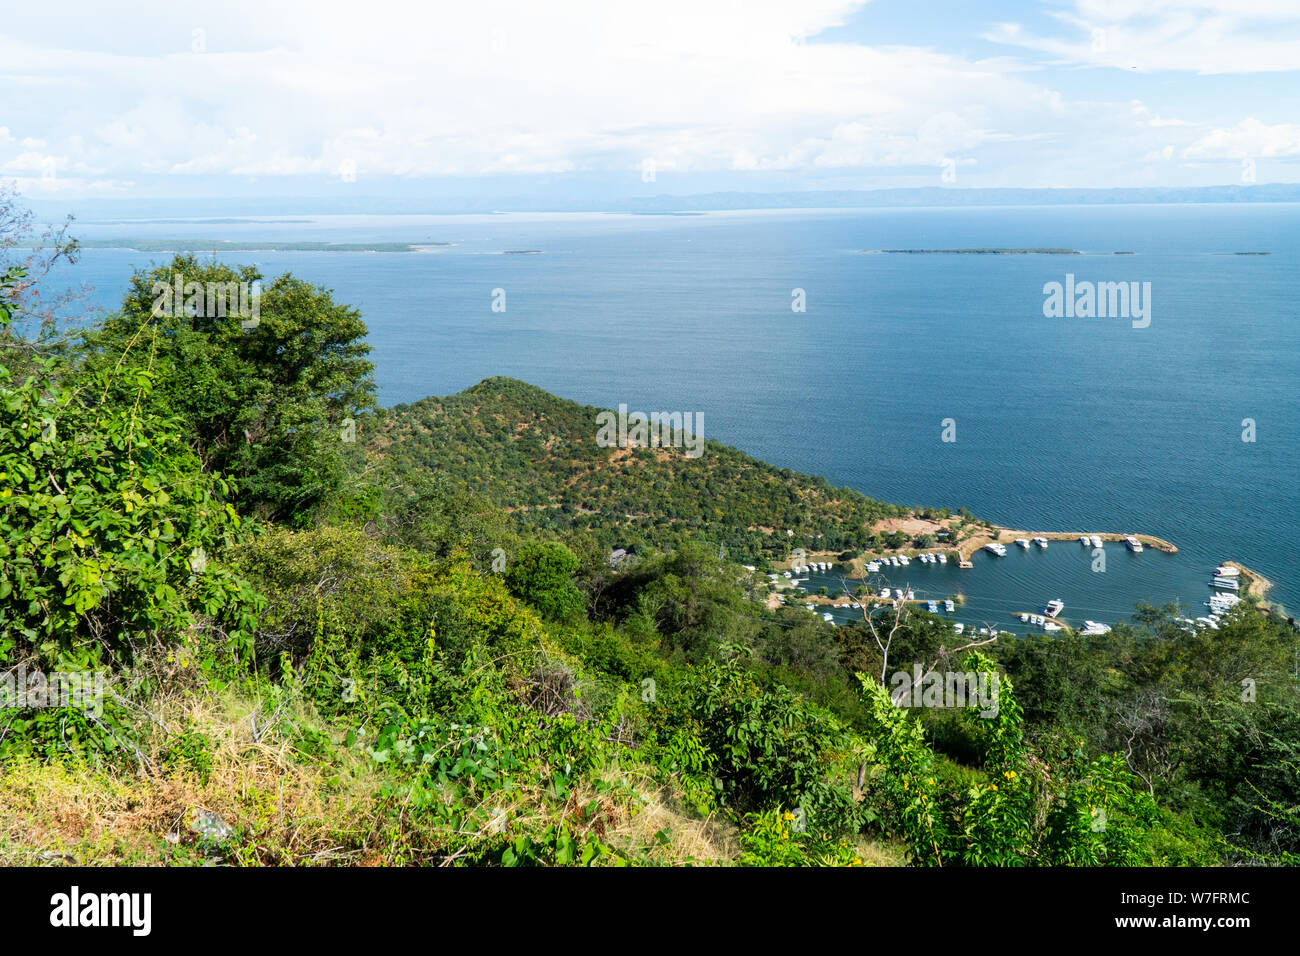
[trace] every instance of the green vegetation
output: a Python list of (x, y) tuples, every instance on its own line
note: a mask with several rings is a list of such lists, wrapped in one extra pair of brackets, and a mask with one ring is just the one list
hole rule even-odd
[(605, 448), (595, 444), (597, 408), (560, 399), (526, 383), (507, 378), (491, 378), (456, 395), (400, 405), (382, 414), (366, 446), (371, 455), (404, 471), (418, 468), (458, 478), (467, 490), (510, 513), (520, 531), (584, 534), (607, 547), (647, 553), (688, 540), (708, 542), (737, 560), (784, 560), (793, 548), (824, 550), (861, 549), (875, 542), (869, 527), (881, 518), (906, 515), (907, 509), (878, 502), (850, 489), (832, 487), (824, 480), (773, 467), (711, 440), (699, 458), (688, 458), (674, 448)]
[[(334, 303), (328, 291), (285, 274), (266, 286), (260, 297), (256, 327), (248, 328), (211, 292), (193, 310), (173, 308), (170, 315), (154, 316), (160, 288), (168, 291), (177, 277), (215, 291), (232, 283), (251, 287), (263, 278), (254, 268), (236, 269), (179, 255), (170, 264), (134, 274), (122, 308), (87, 335), (81, 360), (86, 371), (105, 382), (103, 401), (115, 407), (138, 407), (159, 417), (175, 420), (187, 434), (205, 469), (236, 480), (243, 510), (267, 518), (302, 522), (343, 481), (341, 429), (374, 402), (364, 323), (354, 309)], [(142, 374), (152, 383), (146, 392), (137, 391)]]
[[(362, 320), (322, 290), (285, 275), (268, 284), (260, 325), (152, 316), (145, 298), (155, 275), (183, 269), (223, 282), (256, 274), (180, 257), (164, 269), (137, 275), (121, 309), (59, 355), (42, 355), (12, 329), (22, 268), (0, 271), (0, 344), (7, 344), (0, 384), (0, 675), (102, 672), (102, 712), (11, 698), (0, 712), (0, 863), (312, 865), (836, 865), (1004, 866), (1289, 863), (1300, 861), (1300, 697), (1296, 695), (1294, 625), (1247, 601), (1214, 633), (1182, 628), (1175, 609), (1146, 608), (1108, 634), (964, 645), (948, 622), (903, 604), (839, 629), (800, 609), (765, 607), (766, 585), (735, 561), (738, 554), (777, 555), (805, 541), (852, 555), (874, 521), (904, 511), (767, 465), (712, 442), (699, 460), (664, 449), (604, 450), (594, 444), (594, 411), (505, 378), (372, 416)], [(895, 705), (892, 674), (917, 667), (998, 687), (995, 707), (974, 698), (947, 707)], [(341, 415), (359, 415), (356, 444), (338, 432)], [(611, 567), (613, 543), (636, 551)]]

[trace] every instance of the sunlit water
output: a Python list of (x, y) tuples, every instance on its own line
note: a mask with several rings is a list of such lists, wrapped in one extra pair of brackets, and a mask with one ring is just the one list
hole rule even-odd
[[(703, 412), (705, 434), (777, 465), (817, 474), (889, 502), (967, 508), (998, 523), (1029, 530), (1142, 531), (1174, 541), (1180, 553), (1132, 555), (1110, 543), (1106, 573), (1092, 572), (1090, 552), (1069, 541), (999, 559), (978, 554), (973, 570), (916, 564), (890, 572), (925, 597), (966, 594), (956, 620), (1019, 626), (1011, 612), (1039, 611), (1051, 597), (1066, 601), (1065, 619), (1117, 621), (1138, 601), (1181, 601), (1201, 615), (1211, 569), (1222, 560), (1238, 560), (1277, 582), (1272, 597), (1294, 610), (1299, 597), (1300, 327), (1296, 309), (1300, 208), (1294, 205), (1190, 205), (764, 212), (681, 217), (611, 216), (320, 217), (308, 224), (81, 225), (80, 235), (455, 243), (426, 253), (230, 253), (228, 261), (257, 263), (269, 277), (287, 270), (331, 288), (365, 315), (383, 404), (454, 392), (491, 375), (513, 375), (567, 398), (604, 407)], [(1081, 280), (1151, 282), (1152, 321), (1140, 330), (1123, 318), (1045, 319), (1043, 286), (1069, 272)], [(91, 249), (76, 268), (102, 306), (118, 302), (131, 267), (167, 256)], [(1084, 256), (880, 255), (862, 249), (1067, 246)], [(807, 312), (791, 311), (794, 289), (805, 290)], [(505, 289), (506, 312), (490, 310), (495, 289)], [(955, 421), (956, 442), (941, 441), (942, 421)], [(1243, 419), (1254, 420), (1257, 440), (1243, 443)]]

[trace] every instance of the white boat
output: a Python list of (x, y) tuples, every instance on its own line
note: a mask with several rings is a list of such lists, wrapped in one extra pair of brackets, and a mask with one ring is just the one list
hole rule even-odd
[(944, 601), (945, 611), (951, 613), (955, 611), (955, 606), (954, 602), (950, 599)]
[(1216, 622), (1210, 618), (1206, 617), (1197, 617), (1196, 622), (1202, 625), (1217, 630), (1218, 628)]
[(1215, 577), (1236, 577), (1240, 575), (1240, 571), (1237, 567), (1229, 565), (1221, 565), (1215, 568), (1214, 573)]
[(900, 555), (898, 558), (899, 564), (902, 566), (906, 566), (910, 564), (910, 558), (905, 555)]
[(891, 590), (888, 588), (883, 588), (880, 593), (880, 597), (887, 599), (891, 597)]
[(829, 622), (833, 622), (833, 617), (831, 613), (823, 613), (822, 617), (824, 621)]
[(785, 571), (787, 572), (783, 572), (784, 578), (788, 579), (792, 579), (792, 575), (790, 571)]
[(1103, 545), (1102, 539), (1097, 535), (1091, 535), (1090, 538), (1090, 542), (1093, 548), (1104, 546)]
[[(908, 600), (914, 600), (914, 591), (909, 588), (906, 592), (905, 599)], [(900, 589), (897, 596), (904, 597)]]
[(1079, 539), (1080, 544), (1086, 547), (1090, 546), (1091, 542), (1089, 536), (1085, 535), (1081, 535)]
[(1054, 618), (1059, 616), (1064, 607), (1064, 603), (1059, 599), (1053, 599), (1047, 603), (1044, 611), (1045, 615)]
[(1129, 550), (1135, 553), (1139, 553), (1143, 551), (1143, 545), (1135, 536), (1127, 536), (1125, 539), (1125, 543)]
[(1019, 538), (1015, 540), (1015, 544), (1021, 547), (1021, 548), (1028, 549), (1030, 545), (1030, 540), (1023, 538)]
[(1033, 538), (1033, 543), (1041, 549), (1046, 549), (1048, 546), (1048, 539), (1042, 536)]
[(1051, 632), (1059, 631), (1063, 628), (1059, 625), (1050, 621), (1046, 621), (1043, 626), (1046, 631)]
[(1240, 587), (1239, 581), (1233, 578), (1221, 577), (1215, 577), (1211, 583), (1212, 587), (1228, 589), (1234, 591), (1238, 591)]
[(962, 634), (964, 630), (964, 624), (960, 622), (954, 623), (954, 629), (957, 634)]
[(866, 570), (870, 573), (878, 573), (881, 567), (879, 562), (874, 561), (867, 563)]
[(890, 556), (888, 560), (890, 565), (895, 567), (899, 566), (899, 559), (895, 556)]
[(1020, 619), (1022, 623), (1029, 623), (1030, 616), (1026, 613), (1020, 613)]
[(942, 564), (946, 564), (947, 562), (946, 554), (940, 553), (938, 556), (938, 561)]
[(938, 611), (937, 603), (933, 600), (927, 601), (927, 610), (931, 613), (937, 613)]
[(1109, 626), (1102, 623), (1089, 620), (1085, 620), (1084, 624), (1085, 626), (1082, 632), (1085, 635), (1100, 635), (1108, 633), (1112, 630)]
[(984, 550), (997, 556), (1002, 557), (1006, 555), (1007, 551), (1004, 545), (996, 542), (991, 542), (984, 546)]

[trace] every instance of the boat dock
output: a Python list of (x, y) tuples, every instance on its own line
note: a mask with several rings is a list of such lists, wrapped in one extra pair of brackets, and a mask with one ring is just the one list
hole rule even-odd
[(1031, 540), (1037, 538), (1047, 541), (1070, 541), (1078, 543), (1081, 537), (1098, 538), (1104, 542), (1123, 543), (1130, 537), (1134, 538), (1145, 546), (1169, 554), (1177, 553), (1178, 549), (1173, 543), (1152, 535), (1109, 532), (1036, 532), (999, 528), (994, 535), (984, 533), (959, 543), (959, 552), (962, 561), (968, 561), (973, 554), (991, 543), (1012, 544), (1018, 539)]

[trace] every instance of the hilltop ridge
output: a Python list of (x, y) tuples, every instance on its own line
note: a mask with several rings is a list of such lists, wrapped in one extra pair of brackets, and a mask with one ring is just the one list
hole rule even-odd
[(404, 467), (424, 467), (457, 478), (472, 492), (509, 511), (522, 526), (594, 533), (605, 545), (625, 547), (667, 547), (684, 538), (703, 534), (737, 556), (814, 545), (822, 549), (859, 549), (871, 543), (871, 526), (881, 519), (906, 515), (906, 508), (877, 501), (851, 489), (832, 486), (826, 479), (778, 468), (706, 437), (702, 456), (690, 459), (678, 448), (602, 447), (596, 442), (597, 416), (605, 410), (565, 399), (518, 379), (492, 376), (456, 394), (396, 406), (383, 412), (367, 451)]

